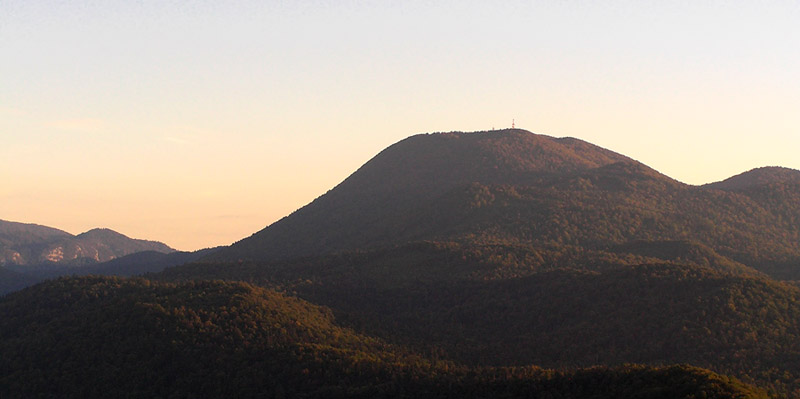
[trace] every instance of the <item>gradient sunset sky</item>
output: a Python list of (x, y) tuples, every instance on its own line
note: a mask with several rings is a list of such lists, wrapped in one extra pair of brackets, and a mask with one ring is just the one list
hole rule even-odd
[(0, 219), (48, 225), (76, 234), (94, 227), (108, 227), (132, 237), (158, 240), (183, 251), (232, 243), (259, 230), (331, 189), (382, 149), (412, 134), (440, 131), (471, 131), (510, 127), (513, 118), (519, 127), (541, 134), (577, 137), (636, 159), (689, 185), (714, 182), (762, 165), (800, 169), (800, 7), (797, 1), (505, 1), (384, 1), (0, 1)]

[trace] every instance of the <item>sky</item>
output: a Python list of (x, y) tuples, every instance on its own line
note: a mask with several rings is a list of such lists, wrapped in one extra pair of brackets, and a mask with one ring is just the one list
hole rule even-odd
[(324, 194), (387, 146), (413, 134), (442, 131), (474, 131), (515, 126), (540, 134), (575, 137), (632, 157), (688, 185), (715, 182), (762, 165), (800, 169), (800, 5), (794, 1), (345, 1), (70, 1), (0, 0), (0, 219), (53, 226), (74, 234), (105, 226), (132, 237), (162, 241), (182, 251), (229, 244), (250, 235)]

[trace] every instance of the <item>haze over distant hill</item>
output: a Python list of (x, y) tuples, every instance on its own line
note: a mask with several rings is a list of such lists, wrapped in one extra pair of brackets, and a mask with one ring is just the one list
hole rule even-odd
[(0, 220), (0, 265), (77, 265), (103, 262), (133, 253), (144, 251), (154, 251), (166, 253), (175, 251), (163, 243), (152, 241), (133, 239), (109, 229), (93, 229), (75, 236), (60, 230), (44, 226), (12, 222)]

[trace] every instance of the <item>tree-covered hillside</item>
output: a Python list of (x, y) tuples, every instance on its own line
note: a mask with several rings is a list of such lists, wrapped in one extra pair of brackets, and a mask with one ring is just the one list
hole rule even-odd
[(429, 397), (452, 398), (641, 398), (766, 398), (766, 393), (731, 378), (689, 366), (596, 368), (573, 371), (555, 371), (532, 367), (510, 368), (470, 368), (443, 361), (431, 361), (337, 326), (329, 310), (282, 294), (240, 283), (194, 282), (179, 284), (157, 283), (142, 279), (98, 278), (64, 278), (38, 285), (0, 299), (0, 397), (56, 398), (127, 397), (209, 397), (408, 398)]
[[(655, 365), (687, 363), (726, 373), (800, 398), (800, 291), (796, 287), (771, 280), (698, 245), (679, 243), (642, 243), (613, 249), (618, 252), (590, 251), (566, 247), (561, 251), (493, 245), (480, 246), (436, 243), (420, 243), (391, 249), (350, 253), (272, 263), (192, 264), (167, 270), (156, 277), (169, 280), (216, 278), (248, 281), (293, 292), (306, 300), (332, 308), (340, 318), (357, 331), (474, 365), (514, 365), (535, 364), (550, 367), (584, 367), (597, 364), (616, 365), (633, 362)], [(675, 253), (694, 253), (694, 258), (674, 257)]]
[(417, 135), (387, 148), (335, 188), (284, 219), (212, 256), (209, 260), (224, 261), (252, 260), (274, 261), (346, 251), (384, 248), (420, 241), (534, 246), (545, 248), (569, 246), (597, 249), (643, 241), (693, 241), (734, 261), (782, 279), (800, 279), (800, 186), (785, 176), (800, 175), (799, 171), (760, 174), (757, 187), (726, 191), (712, 186), (699, 187), (682, 184), (636, 161), (576, 139), (558, 139), (517, 130), (489, 132)]

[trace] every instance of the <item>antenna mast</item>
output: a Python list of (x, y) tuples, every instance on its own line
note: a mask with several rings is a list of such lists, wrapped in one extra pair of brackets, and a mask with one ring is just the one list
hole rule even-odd
[(515, 128), (515, 121), (516, 120), (512, 119), (512, 129)]

